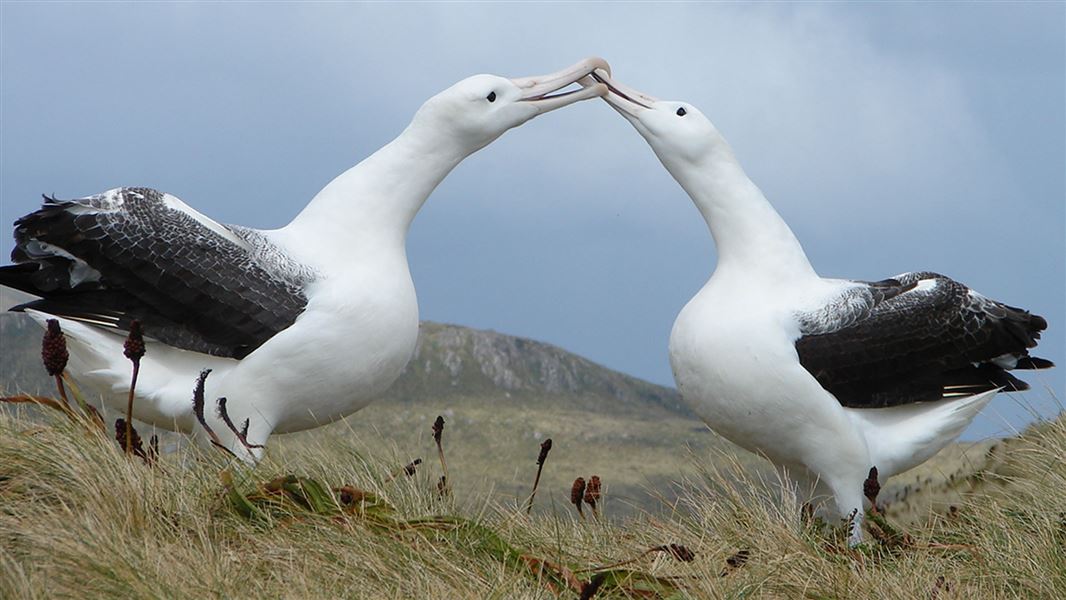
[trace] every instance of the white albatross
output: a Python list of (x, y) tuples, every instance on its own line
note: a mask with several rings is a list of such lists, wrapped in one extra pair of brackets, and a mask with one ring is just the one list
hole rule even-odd
[(273, 432), (290, 432), (316, 427), (359, 410), (392, 384), (412, 356), (418, 333), (418, 306), (405, 252), (406, 235), (414, 217), (434, 188), (463, 160), (513, 128), (541, 114), (606, 93), (602, 84), (563, 90), (597, 68), (609, 69), (602, 59), (592, 57), (551, 75), (511, 79), (486, 74), (469, 77), (427, 100), (397, 138), (329, 183), (288, 226), (262, 231), (215, 222), (173, 196), (146, 188), (122, 188), (73, 201), (47, 198), (42, 208), (16, 221), (13, 264), (0, 268), (0, 284), (42, 297), (19, 307), (40, 322), (58, 317), (69, 343), (71, 371), (84, 383), (102, 393), (106, 404), (124, 410), (131, 365), (123, 356), (124, 335), (133, 320), (140, 321), (149, 340), (138, 378), (134, 417), (161, 427), (204, 435), (193, 416), (193, 388), (202, 369), (212, 370), (206, 381), (207, 420), (227, 448), (247, 460), (258, 460), (262, 450), (246, 447), (214, 413), (215, 399), (226, 397), (233, 421), (250, 420), (247, 443), (261, 446)]
[(739, 164), (727, 142), (707, 118), (689, 103), (657, 100), (610, 79), (609, 74), (595, 74), (611, 91), (603, 98), (637, 129), (670, 173), (692, 199), (708, 225), (717, 246), (718, 263), (710, 279), (677, 317), (669, 341), (670, 361), (681, 396), (712, 429), (747, 450), (766, 456), (799, 482), (799, 491), (815, 490), (834, 499), (831, 508), (841, 517), (855, 516), (849, 539), (854, 544), (862, 540), (863, 484), (873, 466), (880, 481), (919, 465), (954, 440), (1000, 389), (1023, 390), (1029, 387), (1006, 371), (1051, 367), (1050, 361), (1028, 356), (1047, 324), (1043, 318), (986, 298), (950, 278), (927, 272), (906, 273), (887, 280), (872, 282), (819, 278), (794, 235)]

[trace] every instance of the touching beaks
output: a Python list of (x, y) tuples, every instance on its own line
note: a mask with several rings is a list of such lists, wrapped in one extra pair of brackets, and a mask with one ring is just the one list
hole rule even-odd
[(607, 87), (609, 91), (603, 98), (614, 108), (625, 115), (636, 116), (641, 110), (652, 109), (652, 105), (658, 102), (657, 98), (633, 89), (611, 78), (609, 71), (595, 70), (590, 76), (594, 81)]
[(512, 79), (510, 81), (522, 91), (521, 101), (537, 107), (540, 112), (546, 112), (569, 105), (582, 100), (605, 96), (608, 92), (607, 86), (599, 83), (588, 85), (582, 84), (581, 88), (553, 95), (550, 94), (580, 81), (598, 70), (610, 74), (610, 67), (604, 59), (597, 57), (589, 57), (566, 69), (551, 74)]

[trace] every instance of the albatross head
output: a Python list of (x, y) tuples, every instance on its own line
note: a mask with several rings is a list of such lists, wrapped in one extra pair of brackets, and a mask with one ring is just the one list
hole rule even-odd
[(661, 161), (670, 169), (685, 165), (698, 165), (723, 150), (729, 151), (728, 144), (715, 127), (697, 108), (685, 102), (661, 100), (628, 87), (611, 78), (610, 74), (597, 71), (588, 79), (609, 87), (609, 93), (603, 96), (604, 100), (632, 124), (647, 141)]
[(524, 123), (538, 115), (587, 99), (604, 96), (607, 92), (606, 85), (592, 81), (583, 82), (581, 87), (571, 91), (560, 91), (588, 76), (597, 69), (610, 73), (610, 68), (604, 59), (594, 57), (583, 60), (568, 68), (551, 74), (510, 79), (488, 74), (476, 75), (465, 79), (427, 100), (419, 110), (411, 125), (426, 128), (458, 144), (468, 155), (489, 144), (508, 130)]

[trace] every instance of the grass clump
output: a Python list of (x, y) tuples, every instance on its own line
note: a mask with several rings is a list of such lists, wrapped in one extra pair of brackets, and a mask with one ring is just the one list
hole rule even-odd
[(814, 525), (788, 487), (751, 479), (739, 466), (709, 466), (682, 485), (682, 504), (664, 515), (582, 520), (562, 502), (528, 517), (523, 499), (506, 508), (481, 497), (459, 498), (461, 489), (443, 497), (435, 488), (439, 475), (427, 469), (395, 478), (405, 460), (398, 449), (360, 446), (358, 438), (338, 446), (336, 439), (270, 455), (256, 469), (246, 468), (217, 451), (186, 448), (160, 456), (152, 466), (126, 457), (103, 433), (55, 413), (43, 423), (0, 415), (0, 598), (88, 597), (443, 597), (656, 597), (707, 598), (744, 596), (830, 598), (845, 597), (1061, 597), (1066, 588), (1066, 466), (1066, 421), (1061, 419), (1034, 428), (1015, 441), (1008, 460), (979, 475), (983, 483), (953, 510), (907, 527), (907, 543), (888, 544), (873, 537), (856, 549), (847, 548), (841, 527)]
[[(576, 512), (553, 502), (533, 515), (530, 511), (552, 440), (541, 445), (533, 491), (505, 507), (483, 492), (452, 486), (442, 444), (444, 418), (438, 415), (431, 430), (440, 462), (440, 476), (401, 458), (401, 449), (362, 443), (357, 435), (305, 437), (302, 445), (282, 445), (254, 468), (238, 462), (204, 421), (203, 371), (192, 399), (197, 418), (220, 451), (187, 447), (163, 454), (154, 435), (147, 450), (128, 418), (115, 421), (115, 445), (66, 373), (59, 328), (41, 351), (62, 400), (22, 396), (2, 399), (14, 403), (34, 402), (54, 408), (42, 423), (0, 412), (0, 597), (333, 597), (534, 598), (547, 597), (704, 598), (749, 596), (825, 598), (1062, 597), (1066, 591), (1066, 417), (1040, 424), (1007, 444), (1010, 452), (952, 484), (965, 492), (945, 513), (931, 512), (902, 529), (880, 507), (876, 468), (861, 485), (872, 505), (866, 520), (868, 542), (852, 549), (846, 542), (849, 525), (819, 522), (788, 485), (753, 476), (735, 456), (693, 457), (697, 472), (680, 483), (680, 500), (659, 513), (618, 520), (605, 513), (607, 491), (598, 475), (575, 478), (568, 497)], [(220, 398), (216, 408), (225, 424), (248, 450), (246, 423), (237, 428)], [(128, 342), (127, 355), (133, 362), (131, 399), (140, 355)], [(64, 383), (72, 389), (79, 411), (66, 398)]]

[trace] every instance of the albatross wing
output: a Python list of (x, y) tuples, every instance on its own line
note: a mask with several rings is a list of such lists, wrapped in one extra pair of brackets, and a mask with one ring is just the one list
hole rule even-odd
[(120, 330), (127, 329), (131, 320), (140, 320), (150, 336), (174, 347), (225, 357), (242, 358), (292, 323), (307, 304), (303, 289), (315, 273), (292, 260), (256, 230), (217, 224), (171, 195), (145, 188), (122, 188), (85, 198), (64, 201), (46, 197), (43, 207), (15, 222), (16, 247), (12, 253), (13, 265), (0, 268), (0, 283), (42, 297), (20, 307)]
[(794, 342), (801, 364), (846, 408), (880, 408), (966, 396), (999, 389), (1024, 390), (1029, 386), (1006, 371), (1016, 369), (1052, 367), (1052, 362), (1029, 356), (1028, 349), (1034, 347), (1047, 324), (1044, 318), (987, 298), (956, 281), (934, 272), (905, 273), (892, 279), (870, 283), (857, 283), (818, 310), (796, 315), (802, 336)]

